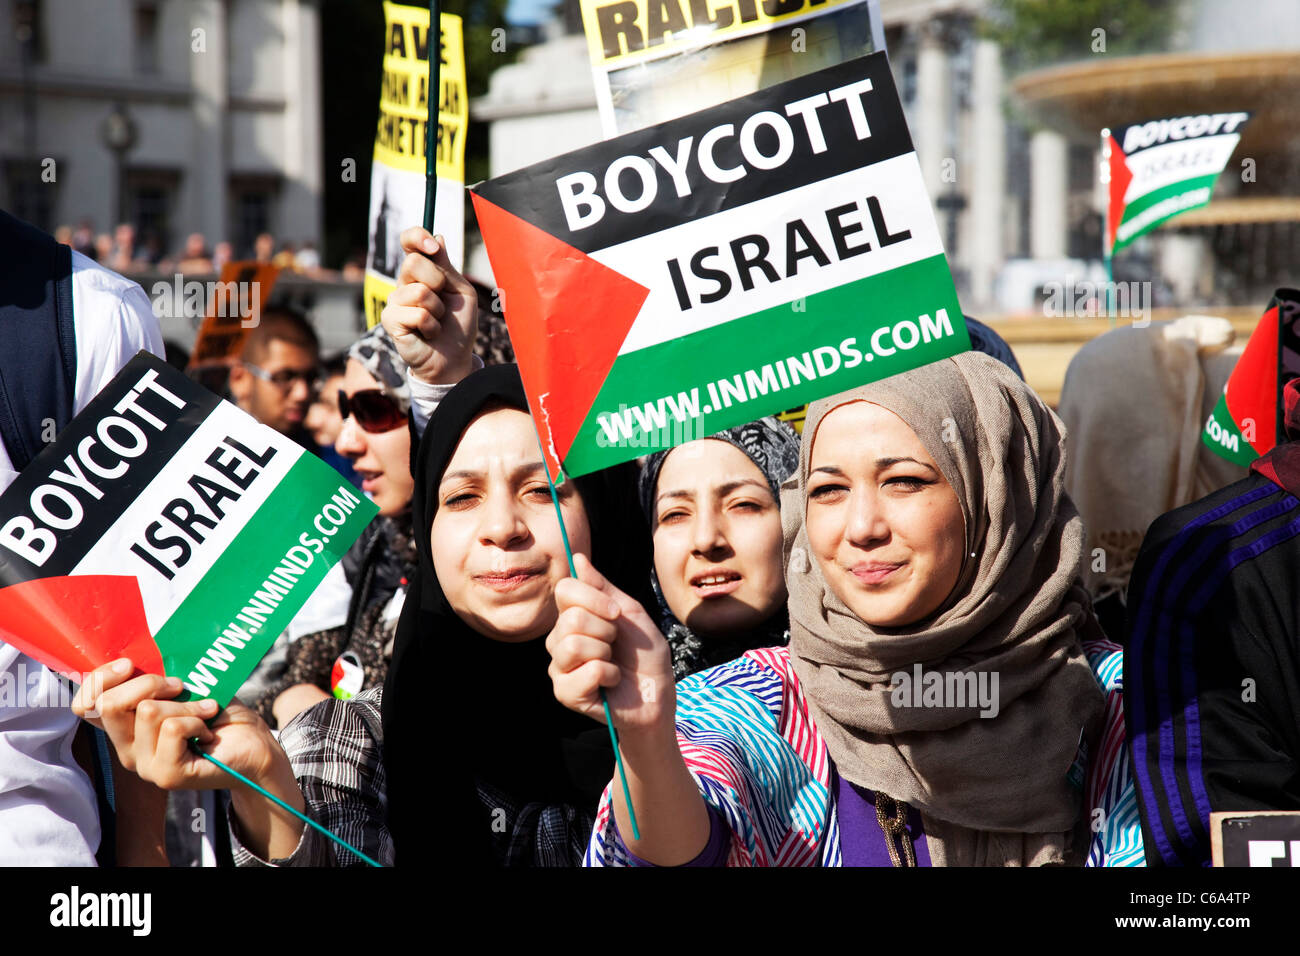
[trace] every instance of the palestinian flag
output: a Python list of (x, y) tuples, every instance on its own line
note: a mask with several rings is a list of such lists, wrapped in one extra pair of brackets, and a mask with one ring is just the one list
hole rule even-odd
[(378, 510), (320, 459), (143, 351), (26, 468), (0, 498), (0, 640), (79, 682), (86, 672), (126, 655), (146, 672), (179, 676), (191, 694), (214, 697), (224, 706), (319, 583)]
[(1133, 124), (1112, 131), (1103, 131), (1103, 160), (1109, 173), (1106, 227), (1103, 238), (1105, 258), (1113, 257), (1118, 251), (1180, 213), (1209, 204), (1215, 180), (1225, 168), (1240, 139), (1241, 129), (1252, 114), (1247, 112), (1188, 115)]
[(1283, 393), (1287, 383), (1300, 376), (1300, 291), (1284, 288), (1276, 291), (1229, 378), (1224, 392), (1205, 425), (1201, 440), (1215, 452), (1240, 465), (1247, 466), (1286, 439), (1283, 406)]
[(879, 52), (527, 168), (475, 187), (472, 200), (503, 301), (510, 336), (552, 473), (584, 474), (968, 350), (969, 340), (938, 230), (886, 57)]

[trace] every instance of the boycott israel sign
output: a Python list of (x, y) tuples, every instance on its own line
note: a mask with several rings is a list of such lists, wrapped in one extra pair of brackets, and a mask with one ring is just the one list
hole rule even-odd
[(334, 563), (340, 558), (378, 510), (328, 466), (290, 440), (197, 385), (153, 355), (141, 351), (21, 474), (0, 498), (0, 639), (59, 672), (75, 677), (124, 655), (148, 672), (179, 676), (191, 694), (214, 697), (224, 706)]
[(1176, 215), (1209, 204), (1215, 181), (1227, 164), (1240, 139), (1242, 127), (1252, 114), (1245, 112), (1182, 116), (1128, 125), (1112, 133), (1103, 130), (1103, 165), (1109, 175), (1104, 255), (1112, 258), (1119, 250)]
[(1288, 288), (1277, 289), (1245, 347), (1203, 429), (1202, 442), (1222, 457), (1246, 467), (1287, 439), (1284, 395), (1288, 382), (1300, 377), (1300, 291)]
[(525, 386), (552, 468), (579, 475), (968, 350), (968, 337), (932, 211), (884, 53), (853, 60), (669, 122), (566, 154), (478, 186), (472, 195)]

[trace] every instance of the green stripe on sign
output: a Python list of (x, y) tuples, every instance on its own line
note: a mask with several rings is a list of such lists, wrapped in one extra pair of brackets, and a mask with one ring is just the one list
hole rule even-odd
[[(166, 674), (179, 677), (188, 687), (177, 700), (211, 696), (224, 706), (320, 582), (378, 511), (377, 507), (320, 460), (304, 453), (156, 635)], [(314, 521), (324, 510), (330, 514), (316, 526)], [(321, 542), (322, 553), (316, 554), (312, 539)], [(285, 558), (292, 547), (297, 561)], [(306, 533), (307, 546), (299, 541)]]
[(1204, 444), (1219, 455), (1243, 467), (1249, 467), (1259, 456), (1240, 430), (1229, 411), (1226, 400), (1226, 395), (1221, 395), (1202, 433), (1202, 440)]
[(1136, 198), (1126, 206), (1122, 215), (1115, 246), (1111, 254), (1129, 244), (1179, 214), (1208, 204), (1208, 200), (1183, 207), (1177, 207), (1166, 214), (1160, 215), (1143, 224), (1139, 230), (1126, 238), (1120, 238), (1126, 225), (1160, 203), (1199, 190), (1212, 190), (1219, 173), (1186, 179), (1151, 191)]
[(969, 350), (970, 343), (945, 256), (941, 254), (617, 358), (564, 463), (567, 475), (580, 475), (737, 425)]

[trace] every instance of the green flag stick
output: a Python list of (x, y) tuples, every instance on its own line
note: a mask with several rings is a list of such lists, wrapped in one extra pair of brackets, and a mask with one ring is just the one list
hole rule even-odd
[(328, 829), (322, 826), (221, 761), (201, 750), (198, 738), (190, 738), (190, 749), (201, 757), (207, 760), (238, 780), (262, 795), (358, 857), (370, 866), (382, 869), (383, 865), (362, 852)]
[[(634, 840), (640, 840), (639, 829), (621, 756), (617, 733), (604, 689), (600, 691), (604, 714), (612, 745), (633, 833)], [(546, 461), (545, 451), (539, 431), (537, 433), (539, 448), (543, 456), (543, 468), (546, 473), (552, 500), (561, 532), (571, 577), (577, 578), (576, 568), (570, 543), (558, 500), (558, 493), (554, 482), (551, 478)]]
[(426, 137), (426, 187), (423, 223), (425, 230), (432, 234), (434, 230), (434, 218), (437, 188), (436, 157), (437, 134), (440, 118), (440, 68), (441, 50), (440, 27), (440, 6), (438, 0), (429, 0), (429, 24), (427, 53), (428, 59), (428, 79)]

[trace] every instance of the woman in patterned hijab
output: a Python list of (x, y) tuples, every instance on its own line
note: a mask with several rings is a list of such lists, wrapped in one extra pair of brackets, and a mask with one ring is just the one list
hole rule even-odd
[(788, 641), (785, 585), (782, 573), (779, 487), (798, 465), (799, 441), (791, 428), (773, 418), (763, 418), (648, 457), (641, 472), (639, 495), (653, 534), (655, 567), (652, 577), (661, 627), (672, 649), (676, 679), (735, 658), (752, 648), (784, 645)]

